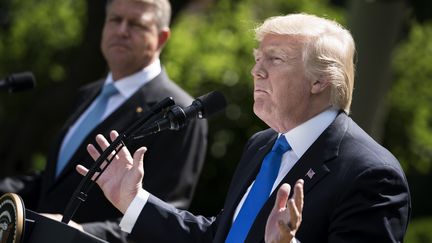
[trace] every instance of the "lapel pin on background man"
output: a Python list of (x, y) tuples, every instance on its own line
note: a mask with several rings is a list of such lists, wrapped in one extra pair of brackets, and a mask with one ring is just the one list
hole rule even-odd
[[(123, 132), (151, 106), (171, 95), (179, 106), (186, 107), (192, 103), (193, 98), (171, 81), (162, 67), (158, 56), (170, 35), (169, 25), (171, 13), (170, 3), (166, 0), (108, 0), (106, 8), (106, 18), (102, 34), (101, 49), (109, 67), (110, 71), (105, 79), (87, 85), (80, 89), (73, 112), (63, 128), (48, 157), (46, 169), (42, 174), (37, 175), (6, 178), (0, 181), (0, 192), (16, 192), (23, 198), (27, 208), (44, 213), (63, 213), (67, 204), (82, 178), (74, 169), (78, 163), (91, 163), (92, 159), (86, 151), (87, 144), (93, 142), (96, 134), (108, 134), (112, 128)], [(132, 151), (144, 145), (154, 152), (149, 153), (145, 170), (152, 173), (147, 176), (143, 186), (176, 207), (185, 209), (189, 206), (204, 160), (207, 141), (207, 123), (204, 119), (190, 122), (182, 131), (168, 131), (141, 139), (131, 141), (127, 145)], [(95, 186), (90, 192), (87, 199), (76, 212), (73, 220), (81, 224), (84, 230), (110, 242), (126, 242), (125, 236), (117, 224), (122, 214), (106, 200), (101, 190)]]

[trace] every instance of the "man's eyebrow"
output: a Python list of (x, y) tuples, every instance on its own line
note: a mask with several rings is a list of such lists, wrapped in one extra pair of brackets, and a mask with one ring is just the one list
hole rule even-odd
[(267, 53), (272, 54), (283, 55), (281, 56), (287, 57), (289, 56), (289, 52), (281, 48), (277, 47), (270, 47), (264, 51), (268, 52)]
[(263, 50), (255, 48), (253, 50), (253, 54), (255, 58), (265, 55), (277, 55), (282, 58), (286, 60), (296, 59), (294, 58), (296, 57), (292, 55), (289, 50), (287, 50), (280, 48), (276, 46), (271, 46), (269, 47), (268, 47)]
[(255, 48), (253, 50), (253, 56), (255, 57), (261, 53), (261, 51)]

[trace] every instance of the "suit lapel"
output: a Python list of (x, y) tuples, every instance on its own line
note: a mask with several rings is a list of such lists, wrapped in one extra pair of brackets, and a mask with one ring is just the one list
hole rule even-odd
[(81, 115), (91, 104), (100, 92), (104, 83), (103, 80), (99, 80), (98, 82), (86, 89), (81, 92), (78, 99), (83, 101), (79, 102), (78, 106), (75, 110), (71, 116), (66, 122), (64, 127), (63, 128), (62, 132), (65, 134)]
[(263, 207), (254, 222), (246, 240), (248, 242), (259, 242), (263, 241), (266, 222), (267, 222), (267, 218), (273, 208), (277, 193), (277, 189), (284, 183), (294, 185), (297, 180), (301, 178), (305, 181), (304, 186), (304, 193), (305, 195), (312, 190), (315, 185), (327, 175), (331, 172), (325, 163), (332, 160), (337, 157), (339, 149), (340, 142), (346, 130), (346, 121), (347, 117), (343, 112), (337, 116), (335, 121), (327, 128), (298, 161), (284, 178), (272, 194)]
[(264, 157), (272, 147), (272, 146), (278, 134), (272, 131), (269, 138), (267, 135), (264, 139), (256, 139), (264, 142), (264, 145), (257, 145), (251, 144), (249, 149), (244, 153), (231, 182), (224, 206), (223, 212), (219, 218), (218, 229), (214, 242), (224, 242), (232, 223), (234, 213), (240, 201), (255, 178), (259, 170)]
[(273, 145), (276, 138), (276, 134), (269, 142), (259, 148), (257, 152), (253, 158), (241, 172), (243, 179), (240, 175), (235, 177), (243, 180), (233, 183), (234, 184), (234, 188), (232, 192), (233, 197), (230, 197), (233, 199), (229, 202), (230, 206), (229, 208), (230, 210), (229, 215), (233, 216), (236, 209), (239, 203), (246, 192), (248, 188), (255, 179), (257, 174), (259, 171), (263, 160), (266, 154), (269, 152)]
[(76, 121), (85, 110), (92, 102), (96, 97), (100, 91), (104, 83), (104, 80), (99, 80), (80, 92), (77, 97), (76, 101), (77, 105), (72, 114), (65, 123), (61, 129), (55, 143), (55, 147), (53, 149), (48, 163), (47, 172), (47, 183), (49, 187), (53, 185), (56, 181), (55, 171), (56, 171), (57, 160), (58, 158), (63, 139), (70, 128)]
[[(94, 143), (95, 136), (100, 133), (107, 136), (111, 130), (118, 130), (118, 132), (122, 132), (142, 115), (151, 106), (158, 102), (161, 97), (155, 94), (160, 94), (160, 88), (167, 79), (165, 72), (162, 72), (160, 75), (140, 88), (128, 99), (100, 124), (94, 128), (84, 140), (83, 144)], [(86, 153), (86, 146), (81, 146), (74, 154), (56, 180), (55, 175), (55, 166), (51, 170), (51, 188), (62, 181), (68, 173), (75, 173), (75, 167), (79, 162), (89, 167), (94, 161), (79, 161)], [(63, 130), (59, 143), (60, 144), (68, 130), (91, 103), (92, 101), (100, 91), (103, 84), (103, 81), (99, 85), (95, 85), (85, 93), (89, 98), (84, 100), (82, 103), (67, 122), (67, 124)], [(58, 157), (59, 146), (56, 150), (57, 152), (55, 159)]]

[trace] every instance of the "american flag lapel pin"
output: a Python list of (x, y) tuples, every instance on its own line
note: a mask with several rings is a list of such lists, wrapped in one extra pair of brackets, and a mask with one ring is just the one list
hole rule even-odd
[(312, 178), (315, 174), (315, 172), (310, 168), (308, 172), (307, 171), (306, 176), (310, 177), (309, 178), (309, 179), (313, 179)]

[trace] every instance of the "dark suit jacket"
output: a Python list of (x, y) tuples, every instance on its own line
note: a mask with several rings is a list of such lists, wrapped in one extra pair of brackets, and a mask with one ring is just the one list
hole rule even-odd
[[(281, 182), (292, 185), (300, 178), (304, 179), (304, 200), (303, 221), (295, 237), (302, 242), (328, 242), (332, 243), (345, 242), (401, 242), (406, 230), (411, 210), (409, 189), (403, 172), (398, 162), (390, 153), (371, 138), (344, 113), (340, 113), (335, 120), (311, 146)], [(271, 148), (277, 136), (275, 130), (269, 129), (254, 135), (247, 144), (241, 160), (231, 182), (223, 209), (217, 217), (209, 218), (193, 215), (185, 211), (177, 210), (151, 195), (129, 237), (136, 240), (145, 240), (149, 242), (224, 242), (230, 228), (235, 209), (247, 189), (255, 178), (264, 156)], [(263, 242), (266, 220), (274, 204), (276, 194), (275, 190), (258, 215), (245, 242)], [(311, 169), (316, 173), (310, 179), (307, 172)]]
[[(85, 109), (90, 105), (92, 100), (98, 95), (105, 80), (102, 80), (85, 86), (80, 92), (76, 106), (70, 118), (65, 124), (49, 155), (46, 168), (42, 175), (3, 179), (0, 185), (0, 191), (6, 192), (8, 191), (17, 192), (22, 196), (27, 207), (39, 212), (58, 213), (63, 213), (68, 201), (82, 178), (75, 170), (76, 164), (81, 163), (87, 167), (91, 165), (93, 161), (86, 151), (86, 145), (94, 142), (95, 136), (100, 133), (107, 136), (112, 129), (122, 132), (142, 115), (148, 108), (168, 96), (174, 97), (175, 103), (183, 107), (189, 106), (193, 100), (190, 96), (171, 81), (169, 79), (164, 71), (156, 78), (142, 87), (104, 121), (90, 133), (57, 179), (55, 173), (56, 163), (61, 142), (67, 131)], [(132, 152), (144, 145), (148, 148), (144, 165), (146, 174), (143, 187), (167, 201), (180, 208), (188, 208), (204, 161), (207, 139), (207, 120), (194, 120), (179, 131), (166, 131), (138, 140), (132, 141), (126, 145)], [(81, 223), (101, 221), (84, 225), (85, 230), (111, 242), (117, 241), (121, 234), (118, 224), (121, 214), (104, 196), (100, 188), (96, 186), (90, 191), (87, 201), (80, 206), (72, 220)], [(111, 222), (103, 222), (111, 219), (117, 219)]]

